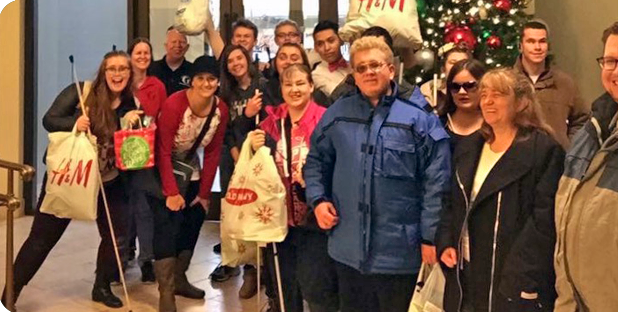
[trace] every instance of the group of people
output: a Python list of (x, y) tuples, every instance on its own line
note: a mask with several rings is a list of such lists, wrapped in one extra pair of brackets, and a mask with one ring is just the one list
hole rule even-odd
[[(287, 192), (288, 235), (277, 247), (285, 310), (302, 311), (305, 300), (312, 312), (359, 311), (407, 311), (422, 263), (441, 266), (446, 278), (444, 311), (613, 311), (618, 309), (618, 269), (609, 261), (618, 255), (616, 245), (601, 242), (617, 238), (618, 172), (617, 134), (618, 104), (618, 21), (603, 32), (603, 56), (598, 59), (605, 93), (590, 106), (581, 99), (573, 79), (548, 62), (548, 27), (536, 20), (522, 27), (519, 57), (513, 67), (487, 70), (465, 45), (447, 45), (441, 50), (443, 79), (419, 87), (399, 79), (391, 34), (381, 27), (371, 27), (352, 43), (349, 62), (343, 58), (337, 23), (322, 20), (313, 30), (316, 56), (310, 57), (301, 44), (302, 34), (295, 22), (283, 21), (275, 28), (276, 56), (264, 64), (252, 57), (259, 30), (251, 21), (241, 19), (234, 24), (231, 44), (226, 45), (212, 25), (205, 29), (215, 56), (202, 55), (192, 63), (183, 58), (188, 48), (187, 38), (173, 27), (167, 30), (165, 57), (152, 62), (152, 47), (147, 39), (136, 39), (127, 51), (107, 52), (89, 91), (84, 90), (86, 112), (80, 111), (78, 89), (72, 84), (61, 91), (42, 121), (47, 131), (90, 130), (97, 138), (101, 174), (121, 255), (126, 262), (137, 235), (142, 282), (158, 282), (160, 312), (176, 311), (175, 295), (201, 300), (206, 293), (188, 282), (186, 275), (209, 204), (216, 171), (220, 167), (222, 195), (226, 190), (245, 139), (254, 151), (268, 145)], [(16, 299), (38, 270), (71, 221), (37, 211), (29, 236), (14, 262)], [(123, 124), (136, 125), (149, 115), (156, 124), (156, 169), (122, 173), (114, 165), (113, 134)], [(118, 274), (109, 228), (100, 197), (97, 223), (101, 238), (91, 299), (114, 309), (124, 305), (109, 287)], [(278, 311), (279, 301), (275, 280), (274, 249), (265, 249), (265, 284), (271, 311)], [(249, 298), (258, 293), (256, 267), (245, 265), (240, 298)], [(239, 268), (220, 266), (211, 275), (212, 282), (222, 282), (241, 273)], [(183, 180), (178, 180), (178, 164), (186, 167)], [(196, 153), (203, 148), (202, 163)], [(44, 186), (39, 201), (45, 197)]]

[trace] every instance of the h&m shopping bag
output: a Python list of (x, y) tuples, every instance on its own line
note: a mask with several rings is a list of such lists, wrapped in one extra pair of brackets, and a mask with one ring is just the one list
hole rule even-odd
[(408, 312), (443, 312), (443, 302), (446, 280), (439, 264), (427, 265), (429, 264), (422, 264), (421, 268)]
[(156, 127), (153, 123), (147, 127), (142, 127), (140, 122), (140, 129), (125, 129), (114, 132), (114, 146), (116, 158), (116, 167), (121, 170), (137, 170), (155, 167), (155, 137)]
[(416, 49), (420, 48), (423, 42), (419, 26), (416, 0), (350, 0), (349, 10), (347, 16), (345, 25), (339, 29), (339, 34), (344, 41), (350, 42), (359, 37), (364, 30), (373, 26), (379, 26), (384, 28), (389, 31), (393, 38), (395, 47), (401, 47), (405, 48), (410, 47)]
[(222, 208), (221, 234), (236, 240), (259, 242), (283, 242), (288, 230), (286, 200), (286, 191), (269, 148), (264, 146), (253, 154), (249, 137), (244, 143), (237, 163), (229, 184), (227, 194), (221, 204)]
[(97, 201), (100, 188), (98, 156), (96, 148), (96, 138), (88, 133), (78, 133), (75, 127), (72, 132), (54, 132), (49, 134), (49, 143), (46, 156), (47, 172), (46, 194), (39, 211), (60, 217), (80, 220), (95, 220), (97, 216)]
[[(97, 204), (100, 187), (100, 178), (98, 157), (96, 137), (89, 133), (78, 133), (75, 126), (71, 132), (55, 132), (47, 134), (49, 142), (46, 157), (47, 173), (46, 194), (40, 208), (41, 212), (48, 213), (60, 218), (67, 218), (81, 220), (95, 220), (97, 216)], [(83, 91), (76, 82), (76, 86), (80, 100), (80, 108), (85, 112), (84, 104), (92, 85), (92, 81), (85, 81), (83, 85)]]
[(212, 16), (210, 12), (208, 0), (182, 0), (176, 12), (175, 23), (174, 28), (184, 34), (193, 36), (201, 34), (205, 30), (207, 23), (212, 23)]

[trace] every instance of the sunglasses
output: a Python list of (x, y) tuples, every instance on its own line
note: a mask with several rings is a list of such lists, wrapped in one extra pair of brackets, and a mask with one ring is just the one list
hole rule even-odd
[(449, 89), (451, 93), (459, 93), (462, 87), (464, 89), (466, 93), (469, 92), (475, 91), (478, 87), (478, 83), (475, 81), (471, 81), (463, 83), (458, 83), (452, 82), (448, 85), (448, 89)]
[(357, 65), (354, 69), (358, 74), (363, 74), (368, 71), (370, 71), (375, 74), (376, 74), (383, 69), (382, 68), (387, 64), (380, 62), (372, 62), (368, 64)]

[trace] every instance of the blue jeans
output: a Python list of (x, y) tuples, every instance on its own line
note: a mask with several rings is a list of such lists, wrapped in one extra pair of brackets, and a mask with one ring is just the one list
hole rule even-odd
[[(131, 217), (129, 226), (131, 234), (136, 234), (139, 241), (139, 251), (138, 262), (140, 266), (146, 262), (154, 260), (153, 246), (154, 224), (154, 219), (152, 211), (147, 201), (145, 192), (136, 190), (131, 193), (130, 199)], [(132, 235), (133, 239), (136, 236)]]

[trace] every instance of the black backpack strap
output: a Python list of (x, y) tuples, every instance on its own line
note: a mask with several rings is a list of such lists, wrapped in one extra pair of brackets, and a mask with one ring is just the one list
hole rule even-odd
[(284, 129), (281, 130), (286, 132), (285, 133), (285, 138), (286, 142), (285, 143), (287, 156), (286, 163), (287, 168), (290, 175), (290, 182), (292, 179), (292, 173), (293, 175), (292, 166), (292, 159), (293, 161), (292, 152), (292, 124), (290, 115), (288, 114), (285, 118), (284, 125)]

